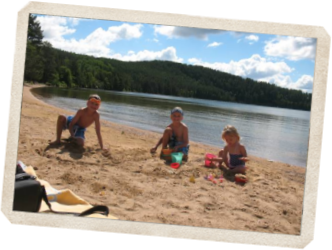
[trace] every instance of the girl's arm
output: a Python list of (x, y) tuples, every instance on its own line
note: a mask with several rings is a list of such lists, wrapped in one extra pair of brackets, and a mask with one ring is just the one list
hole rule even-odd
[(229, 168), (228, 152), (228, 147), (226, 146), (225, 145), (223, 153), (223, 157), (222, 157), (224, 160), (224, 162), (227, 168)]
[(248, 159), (247, 154), (245, 147), (246, 146), (240, 145), (240, 152), (243, 156), (243, 157), (239, 159), (246, 162), (249, 161), (249, 157)]
[[(223, 150), (222, 150), (220, 151), (218, 155), (219, 157), (216, 156), (212, 158), (210, 157), (208, 157), (206, 156), (205, 160), (208, 160), (212, 162), (212, 161), (219, 162), (223, 162), (223, 158), (221, 157), (223, 157)], [(220, 153), (221, 151), (222, 151), (222, 153)]]
[(213, 158), (208, 158), (207, 160), (211, 161), (222, 162), (223, 160), (224, 159), (220, 157), (217, 157)]

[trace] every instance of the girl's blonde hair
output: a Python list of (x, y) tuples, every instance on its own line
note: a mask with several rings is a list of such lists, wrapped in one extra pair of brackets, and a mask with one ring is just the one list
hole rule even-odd
[(222, 132), (222, 135), (221, 136), (223, 140), (225, 140), (225, 136), (228, 135), (233, 136), (237, 136), (239, 141), (240, 139), (239, 133), (238, 133), (236, 128), (235, 127), (231, 125), (226, 125), (228, 126), (225, 126)]

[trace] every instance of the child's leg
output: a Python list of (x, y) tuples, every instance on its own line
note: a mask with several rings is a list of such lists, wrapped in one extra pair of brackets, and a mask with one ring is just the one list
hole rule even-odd
[[(172, 130), (171, 128), (166, 128), (164, 131), (162, 139), (161, 137), (162, 143), (162, 149), (166, 149), (170, 140), (172, 136)], [(163, 156), (163, 152), (161, 149), (160, 156), (161, 160), (163, 158), (162, 154)]]
[(82, 147), (84, 147), (85, 137), (85, 130), (86, 130), (85, 128), (81, 128), (77, 127), (74, 126), (74, 139), (76, 144)]
[(183, 153), (183, 157), (182, 160), (186, 162), (188, 161), (189, 147), (189, 145), (185, 146), (187, 147), (180, 148), (182, 149), (179, 151)]
[(168, 127), (168, 128), (165, 129), (162, 139), (162, 149), (168, 148), (167, 147), (167, 146), (172, 136), (172, 129)]
[(84, 147), (84, 139), (80, 138), (75, 138), (75, 142), (80, 146)]
[(66, 127), (66, 122), (67, 118), (63, 115), (59, 115), (58, 118), (56, 128), (56, 135), (57, 133), (56, 139), (55, 141), (50, 143), (51, 144), (59, 144), (60, 142), (61, 137), (62, 133), (64, 127)]
[(236, 174), (239, 173), (244, 174), (246, 172), (247, 168), (246, 166), (240, 166), (242, 165), (238, 166), (237, 166), (231, 169), (229, 169), (229, 172), (232, 173)]
[(221, 159), (216, 162), (212, 162), (217, 166), (215, 167), (221, 168), (223, 161), (223, 155), (224, 151), (225, 150), (221, 149), (218, 154), (218, 158), (219, 158)]

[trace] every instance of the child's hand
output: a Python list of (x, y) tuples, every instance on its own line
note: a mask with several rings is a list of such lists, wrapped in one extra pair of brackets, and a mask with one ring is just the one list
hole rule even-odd
[(154, 154), (155, 152), (156, 154), (156, 149), (157, 151), (156, 147), (154, 147), (150, 149), (150, 153)]
[(239, 159), (245, 162), (249, 161), (249, 158), (247, 157), (243, 157), (239, 158)]
[(102, 155), (106, 157), (110, 157), (111, 155), (110, 149), (108, 148), (103, 148), (102, 151)]
[(205, 156), (205, 160), (207, 160), (211, 161), (213, 159), (207, 156)]

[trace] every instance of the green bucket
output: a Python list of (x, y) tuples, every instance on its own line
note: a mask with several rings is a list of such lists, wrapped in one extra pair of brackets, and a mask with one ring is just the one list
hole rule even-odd
[(171, 153), (172, 161), (172, 163), (176, 163), (175, 162), (180, 164), (182, 163), (183, 153), (181, 152), (173, 152), (175, 153)]

